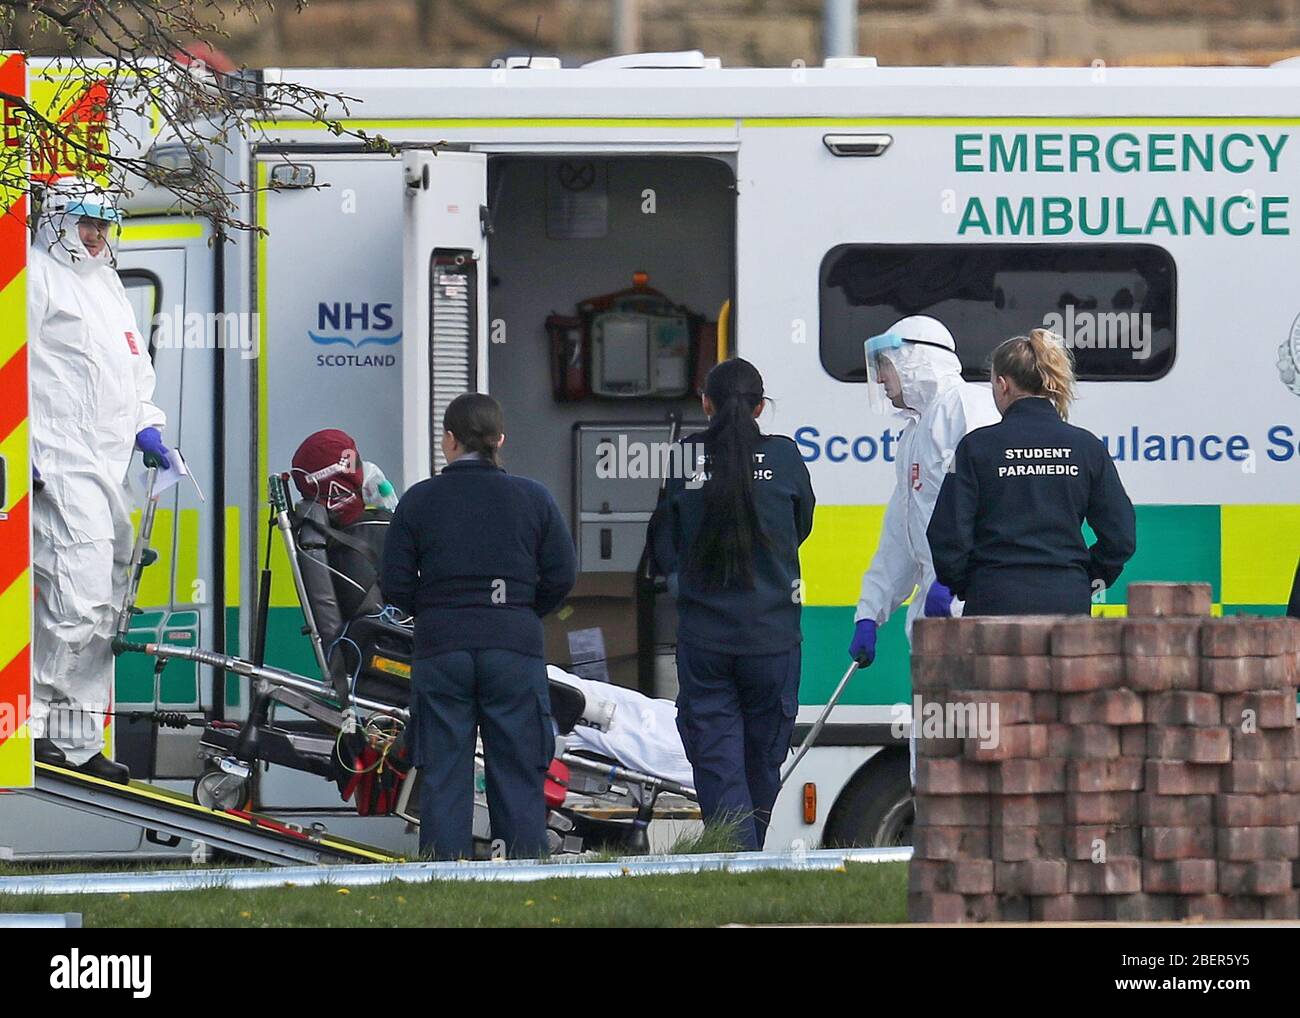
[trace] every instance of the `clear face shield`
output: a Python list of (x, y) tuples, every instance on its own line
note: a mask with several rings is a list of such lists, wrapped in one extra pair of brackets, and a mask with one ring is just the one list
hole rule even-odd
[(83, 216), (75, 222), (80, 241), (90, 255), (94, 257), (101, 253), (102, 249), (108, 245), (112, 225), (112, 221)]
[(107, 199), (101, 196), (88, 196), (69, 203), (63, 211), (70, 216), (110, 223), (116, 225), (121, 223), (121, 213)]
[(40, 214), (41, 220), (34, 243), (79, 271), (88, 271), (98, 266), (112, 264), (112, 246), (122, 217), (109, 195), (97, 192), (89, 185), (60, 182), (47, 189)]
[(100, 247), (107, 246), (114, 232), (113, 227), (120, 226), (121, 220), (120, 212), (102, 196), (88, 195), (71, 203), (66, 210), (70, 222), (75, 221), (80, 229), (85, 228), (97, 241), (88, 241), (86, 235), (82, 234), (82, 241), (90, 251), (92, 243), (97, 243)]
[(902, 337), (894, 333), (885, 333), (865, 340), (864, 351), (867, 372), (868, 404), (872, 411), (881, 415), (893, 415), (899, 411), (892, 400), (901, 394), (901, 382), (891, 356), (900, 350), (904, 341)]

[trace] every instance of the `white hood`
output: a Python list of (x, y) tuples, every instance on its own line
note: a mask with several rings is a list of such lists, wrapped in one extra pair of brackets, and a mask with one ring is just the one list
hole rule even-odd
[(116, 221), (118, 215), (109, 197), (95, 183), (78, 178), (66, 178), (50, 184), (40, 209), (33, 247), (83, 275), (101, 267), (113, 268), (115, 262), (111, 245), (107, 241), (98, 255), (92, 256), (81, 241), (77, 222), (87, 214)]
[(910, 416), (921, 416), (941, 393), (962, 381), (960, 361), (955, 353), (933, 346), (905, 342), (898, 350), (892, 351), (887, 355), (899, 375), (903, 399)]

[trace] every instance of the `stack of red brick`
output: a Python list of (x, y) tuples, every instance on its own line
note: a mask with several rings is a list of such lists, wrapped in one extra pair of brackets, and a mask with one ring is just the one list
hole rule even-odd
[(1296, 688), (1300, 681), (1300, 621), (1282, 618), (1211, 618), (1209, 586), (1194, 584), (1130, 584), (1128, 618), (1015, 617), (917, 621), (913, 635), (913, 688), (917, 738), (916, 821), (909, 877), (909, 915), (913, 921), (1300, 918), (1300, 730), (1296, 726)]

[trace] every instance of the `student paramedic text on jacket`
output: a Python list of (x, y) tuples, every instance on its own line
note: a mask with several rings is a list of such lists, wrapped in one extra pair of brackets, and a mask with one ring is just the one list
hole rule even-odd
[[(927, 532), (938, 579), (966, 601), (966, 615), (1090, 614), (1094, 593), (1113, 584), (1135, 549), (1135, 514), (1110, 455), (1096, 435), (1065, 422), (1075, 387), (1072, 357), (1059, 338), (1043, 329), (1001, 343), (992, 357), (992, 387), (1003, 421), (968, 434), (957, 447), (952, 472), (945, 480)], [(1088, 547), (1081, 529), (1086, 520), (1098, 538)]]
[(420, 769), (421, 852), (430, 858), (472, 858), (476, 731), (482, 736), (491, 833), (511, 857), (538, 857), (546, 846), (544, 779), (555, 749), (540, 618), (559, 606), (576, 581), (573, 543), (554, 499), (541, 483), (506, 473), (498, 459), (505, 427), (500, 405), (490, 396), (471, 392), (455, 398), (444, 413), (442, 448), (448, 464), (439, 475), (416, 484), (399, 500), (385, 544), (380, 586), (388, 602), (415, 616), (412, 713), (412, 763)]
[(684, 462), (704, 464), (704, 471), (691, 479), (672, 477), (649, 530), (655, 560), (661, 572), (675, 578), (678, 613), (677, 665), (679, 685), (677, 724), (694, 774), (695, 786), (706, 823), (735, 823), (741, 848), (761, 850), (780, 783), (779, 770), (789, 751), (797, 711), (801, 656), (799, 547), (811, 532), (815, 500), (806, 466), (795, 443), (788, 437), (762, 434), (756, 420), (765, 404), (763, 379), (752, 363), (736, 358), (713, 367), (706, 380), (702, 407), (711, 420), (707, 431), (683, 441)]

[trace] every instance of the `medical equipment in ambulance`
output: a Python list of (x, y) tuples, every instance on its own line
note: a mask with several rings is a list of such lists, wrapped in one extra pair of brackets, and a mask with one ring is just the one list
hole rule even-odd
[(630, 288), (578, 302), (575, 316), (553, 314), (545, 321), (551, 347), (553, 393), (558, 401), (573, 401), (593, 397), (607, 399), (669, 399), (689, 396), (700, 376), (701, 359), (716, 361), (716, 326), (649, 286), (648, 273), (636, 272)]

